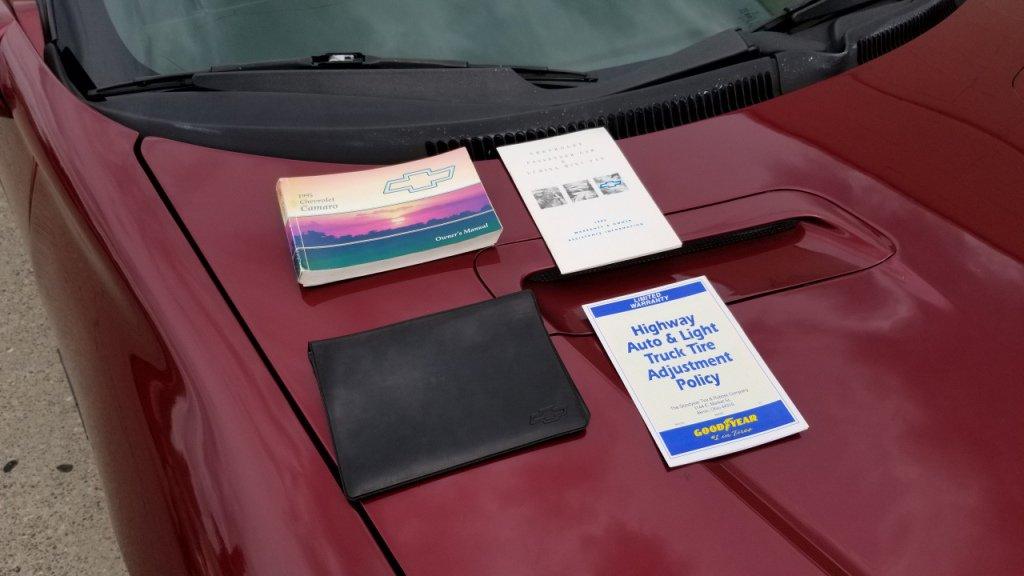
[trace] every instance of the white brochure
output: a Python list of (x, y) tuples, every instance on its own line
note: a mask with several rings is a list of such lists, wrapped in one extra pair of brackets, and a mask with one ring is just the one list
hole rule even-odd
[(674, 467), (754, 447), (808, 429), (807, 424), (705, 276), (586, 305), (584, 309), (599, 338), (647, 425), (667, 464)]
[(565, 274), (616, 263), (680, 247), (681, 242), (605, 128), (596, 128), (530, 142), (500, 147), (498, 151), (545, 241), (560, 271)]

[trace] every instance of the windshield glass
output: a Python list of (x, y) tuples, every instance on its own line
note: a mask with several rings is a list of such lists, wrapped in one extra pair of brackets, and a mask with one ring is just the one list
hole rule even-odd
[(102, 0), (117, 33), (134, 58), (151, 71), (162, 74), (196, 70), (218, 65), (304, 57), (331, 52), (358, 52), (392, 58), (446, 59), (485, 64), (523, 65), (587, 71), (618, 66), (666, 55), (721, 31), (756, 26), (781, 13), (792, 0), (512, 0), (485, 3), (478, 0), (374, 0), (370, 1), (290, 0)]
[[(45, 0), (47, 63), (68, 87), (103, 114), (143, 134), (248, 153), (331, 162), (386, 164), (466, 146), (475, 160), (495, 159), (499, 146), (604, 125), (615, 139), (638, 136), (730, 113), (834, 76), (909, 40), (943, 19), (959, 3), (948, 0), (871, 0), (810, 2), (806, 0), (297, 0)], [(905, 30), (907, 21), (922, 23)]]

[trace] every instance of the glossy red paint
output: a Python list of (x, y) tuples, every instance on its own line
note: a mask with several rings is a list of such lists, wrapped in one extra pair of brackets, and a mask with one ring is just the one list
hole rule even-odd
[[(276, 178), (362, 168), (251, 156), (152, 138), (142, 139), (142, 156), (260, 350), (253, 349), (130, 152), (135, 135), (98, 116), (58, 87), (21, 34), (0, 41), (0, 53), (13, 73), (1, 83), (41, 169), (32, 203), (33, 256), (77, 387), (88, 391), (83, 409), (113, 496), (121, 543), (142, 572), (164, 562), (184, 573), (318, 573), (342, 572), (362, 574), (387, 568), (312, 447), (330, 445), (320, 398), (305, 353), (307, 341), (354, 332), (485, 299), (529, 285), (538, 292), (554, 343), (593, 414), (587, 432), (378, 497), (365, 510), (408, 574), (686, 573), (853, 574), (1018, 574), (1024, 571), (1021, 437), (1016, 432), (1024, 341), (1024, 201), (1024, 102), (1012, 85), (1024, 62), (1024, 4), (971, 0), (946, 21), (909, 45), (846, 74), (731, 115), (620, 142), (629, 160), (681, 235), (690, 239), (787, 218), (802, 219), (795, 230), (733, 246), (542, 286), (526, 278), (552, 262), (501, 163), (478, 162), (478, 169), (506, 228), (497, 248), (312, 290), (295, 284), (274, 194)], [(604, 353), (579, 318), (578, 303), (707, 272), (812, 427), (796, 437), (715, 461), (667, 470)], [(261, 351), (312, 431), (307, 438), (256, 353)]]
[(47, 69), (19, 25), (4, 28), (0, 48), (4, 97), (20, 120), (16, 128), (38, 165), (26, 227), (36, 273), (101, 471), (119, 543), (132, 574), (383, 574), (392, 572), (357, 513), (340, 494), (330, 468), (325, 464), (136, 160), (132, 150), (138, 135), (98, 114), (68, 92)]
[[(553, 337), (593, 414), (587, 433), (379, 497), (366, 508), (401, 565), (410, 573), (701, 572), (836, 573), (1020, 573), (1024, 554), (1011, 535), (1024, 531), (1024, 502), (1013, 494), (1024, 477), (1014, 425), (1024, 341), (1022, 204), (1018, 197), (1024, 178), (1022, 107), (1010, 84), (1024, 57), (1020, 7), (975, 0), (916, 42), (840, 77), (729, 116), (620, 142), (627, 156), (658, 202), (683, 234), (735, 230), (785, 214), (817, 216), (832, 236), (817, 228), (678, 259), (678, 268), (647, 264), (619, 274), (614, 287), (582, 277), (564, 282), (545, 308), (551, 331), (579, 332), (577, 303), (704, 272), (735, 300), (733, 310), (812, 425), (798, 437), (717, 461), (670, 471), (665, 468), (603, 352), (589, 335)], [(253, 333), (322, 441), (328, 432), (305, 352), (306, 341), (365, 329), (491, 297), (480, 286), (502, 293), (522, 287), (527, 274), (552, 265), (500, 162), (477, 163), (506, 227), (500, 246), (475, 257), (465, 256), (311, 290), (300, 289), (292, 277), (273, 193), (276, 177), (358, 169), (354, 166), (320, 165), (206, 150), (158, 139), (145, 139), (143, 154)], [(748, 203), (762, 191), (797, 190), (758, 207)], [(793, 197), (814, 197), (833, 209), (789, 206)], [(242, 204), (249, 212), (225, 229), (224, 215)]]
[(41, 56), (43, 53), (44, 43), (42, 23), (40, 19), (39, 6), (37, 0), (10, 0), (13, 11), (21, 26), (22, 31), (26, 34), (36, 51)]

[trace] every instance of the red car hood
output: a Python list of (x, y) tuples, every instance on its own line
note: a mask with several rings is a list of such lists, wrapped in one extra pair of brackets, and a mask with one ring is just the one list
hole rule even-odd
[[(155, 138), (144, 139), (141, 153), (229, 299), (320, 442), (330, 446), (327, 421), (306, 353), (307, 342), (377, 327), (531, 286), (538, 295), (555, 345), (593, 414), (586, 434), (528, 450), (376, 498), (364, 507), (403, 569), (411, 574), (612, 573), (1006, 573), (1024, 570), (1024, 548), (1010, 542), (1024, 531), (1022, 440), (1018, 431), (1024, 339), (1023, 267), (1024, 101), (1012, 82), (1024, 63), (1024, 8), (1013, 3), (974, 0), (926, 35), (893, 53), (815, 86), (730, 115), (619, 142), (632, 164), (684, 240), (785, 220), (796, 220), (796, 227), (770, 236), (628, 270), (555, 283), (533, 282), (525, 276), (553, 265), (504, 168), (497, 160), (476, 165), (505, 226), (498, 248), (309, 290), (295, 282), (273, 188), (278, 177), (355, 170), (362, 167), (301, 162), (212, 150)], [(582, 317), (579, 303), (700, 274), (709, 275), (812, 427), (799, 436), (703, 464), (667, 470), (618, 377)]]

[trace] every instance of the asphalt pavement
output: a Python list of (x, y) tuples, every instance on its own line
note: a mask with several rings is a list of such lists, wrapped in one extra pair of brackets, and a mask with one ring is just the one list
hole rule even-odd
[(89, 445), (57, 354), (57, 346), (38, 295), (24, 243), (16, 229), (5, 196), (0, 191), (0, 576), (75, 576), (118, 576), (126, 573), (108, 518), (106, 501)]

